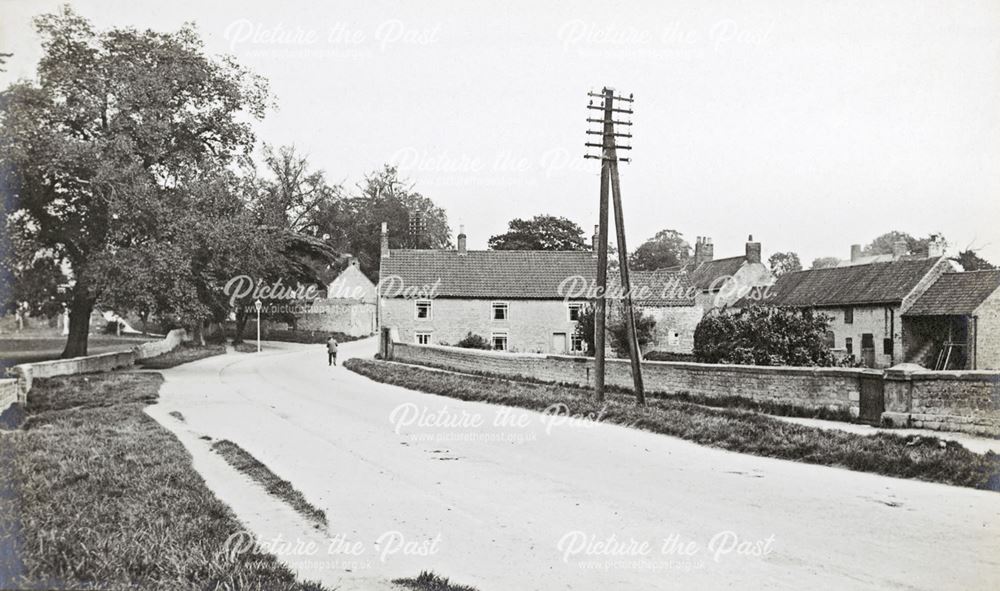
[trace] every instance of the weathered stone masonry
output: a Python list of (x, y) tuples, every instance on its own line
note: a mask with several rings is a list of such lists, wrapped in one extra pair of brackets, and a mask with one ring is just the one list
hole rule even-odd
[[(648, 391), (716, 398), (737, 396), (755, 401), (794, 405), (802, 408), (846, 411), (858, 417), (862, 377), (883, 379), (885, 406), (883, 422), (895, 426), (910, 426), (1000, 436), (1000, 372), (905, 372), (847, 368), (802, 368), (723, 365), (670, 362), (643, 362), (643, 375)], [(396, 342), (391, 347), (391, 359), (400, 362), (431, 366), (471, 373), (481, 373), (587, 386), (592, 385), (592, 359), (584, 357), (522, 353), (518, 354), (470, 350), (439, 346), (422, 346)], [(610, 359), (607, 363), (606, 384), (628, 389), (632, 386), (628, 360)]]

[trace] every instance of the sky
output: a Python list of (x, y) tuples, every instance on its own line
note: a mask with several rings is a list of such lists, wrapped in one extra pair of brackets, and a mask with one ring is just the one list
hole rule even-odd
[[(268, 80), (277, 105), (256, 128), (260, 142), (294, 145), (331, 179), (351, 187), (386, 162), (396, 164), (417, 190), (445, 208), (454, 231), (464, 224), (470, 248), (481, 248), (513, 218), (549, 214), (572, 218), (590, 235), (598, 215), (599, 163), (584, 159), (588, 93), (609, 86), (635, 97), (631, 163), (621, 165), (621, 184), (629, 249), (666, 228), (679, 230), (693, 246), (697, 235), (712, 237), (717, 258), (742, 254), (748, 234), (762, 243), (765, 258), (775, 251), (796, 251), (806, 266), (818, 256), (849, 257), (850, 246), (896, 228), (919, 237), (942, 232), (954, 252), (969, 247), (1000, 264), (1000, 1), (694, 0), (630, 2), (543, 2), (213, 1), (79, 0), (70, 4), (99, 28), (121, 26), (173, 30), (189, 21), (196, 23), (210, 54), (228, 54)], [(46, 0), (0, 0), (0, 51), (15, 53), (0, 76), (0, 88), (17, 78), (33, 78), (40, 50), (30, 19), (61, 4)]]

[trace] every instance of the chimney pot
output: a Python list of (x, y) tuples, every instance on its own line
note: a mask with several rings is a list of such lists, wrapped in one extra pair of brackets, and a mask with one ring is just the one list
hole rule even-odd
[(381, 244), (380, 253), (382, 258), (389, 258), (390, 254), (388, 238), (387, 222), (381, 222)]
[(467, 253), (467, 237), (464, 230), (464, 225), (460, 225), (460, 231), (457, 238), (458, 244), (458, 256), (465, 256)]
[(908, 248), (907, 244), (905, 240), (898, 240), (893, 243), (893, 260), (898, 260), (908, 253)]

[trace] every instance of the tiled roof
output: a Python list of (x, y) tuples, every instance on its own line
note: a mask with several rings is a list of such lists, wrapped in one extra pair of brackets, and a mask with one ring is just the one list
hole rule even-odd
[(688, 279), (692, 285), (703, 291), (713, 288), (718, 289), (722, 287), (719, 279), (734, 275), (746, 262), (746, 256), (738, 256), (703, 262), (690, 272)]
[(922, 295), (914, 303), (904, 314), (908, 316), (947, 315), (971, 315), (980, 304), (991, 294), (1000, 288), (1000, 270), (983, 270), (978, 271), (955, 273), (945, 273)]
[(906, 260), (784, 273), (766, 292), (767, 296), (758, 302), (781, 306), (808, 307), (892, 303), (901, 302), (941, 259), (935, 258)]
[[(690, 284), (687, 274), (676, 271), (661, 270), (651, 271), (631, 271), (630, 278), (634, 303), (649, 306), (656, 306), (679, 307), (695, 305), (694, 294), (697, 290)], [(611, 295), (616, 295), (620, 276), (616, 273), (609, 276), (609, 291)]]
[[(582, 277), (589, 288), (596, 284), (596, 260), (590, 251), (469, 250), (463, 257), (454, 250), (419, 250), (401, 249), (390, 251), (390, 256), (382, 259), (382, 279), (387, 289), (390, 284), (389, 277), (397, 277), (404, 288), (429, 288), (438, 282), (434, 294), (438, 297), (469, 298), (553, 299), (564, 299), (558, 288), (569, 277)], [(399, 289), (391, 289), (386, 295), (399, 297), (403, 295)]]

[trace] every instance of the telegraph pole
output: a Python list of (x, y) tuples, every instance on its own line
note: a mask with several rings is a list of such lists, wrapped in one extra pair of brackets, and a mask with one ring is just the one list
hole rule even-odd
[(618, 138), (631, 138), (631, 133), (617, 133), (614, 125), (631, 126), (631, 121), (619, 121), (614, 119), (617, 113), (631, 115), (633, 111), (629, 108), (615, 107), (615, 101), (631, 105), (633, 97), (614, 96), (613, 88), (604, 88), (602, 93), (587, 93), (592, 97), (602, 98), (602, 105), (589, 104), (587, 108), (603, 111), (603, 119), (587, 118), (588, 123), (602, 123), (602, 131), (588, 130), (587, 134), (603, 136), (600, 143), (586, 142), (586, 147), (601, 148), (601, 155), (586, 154), (586, 158), (598, 158), (602, 160), (599, 214), (597, 291), (599, 295), (595, 317), (595, 394), (598, 400), (604, 401), (605, 371), (605, 331), (607, 284), (608, 194), (609, 183), (613, 199), (619, 259), (621, 287), (624, 293), (624, 314), (633, 382), (637, 403), (645, 405), (644, 387), (641, 372), (641, 362), (636, 330), (627, 257), (628, 253), (624, 230), (624, 219), (618, 170), (618, 161), (630, 162), (628, 158), (618, 158), (617, 150), (630, 150), (632, 146), (618, 145)]

